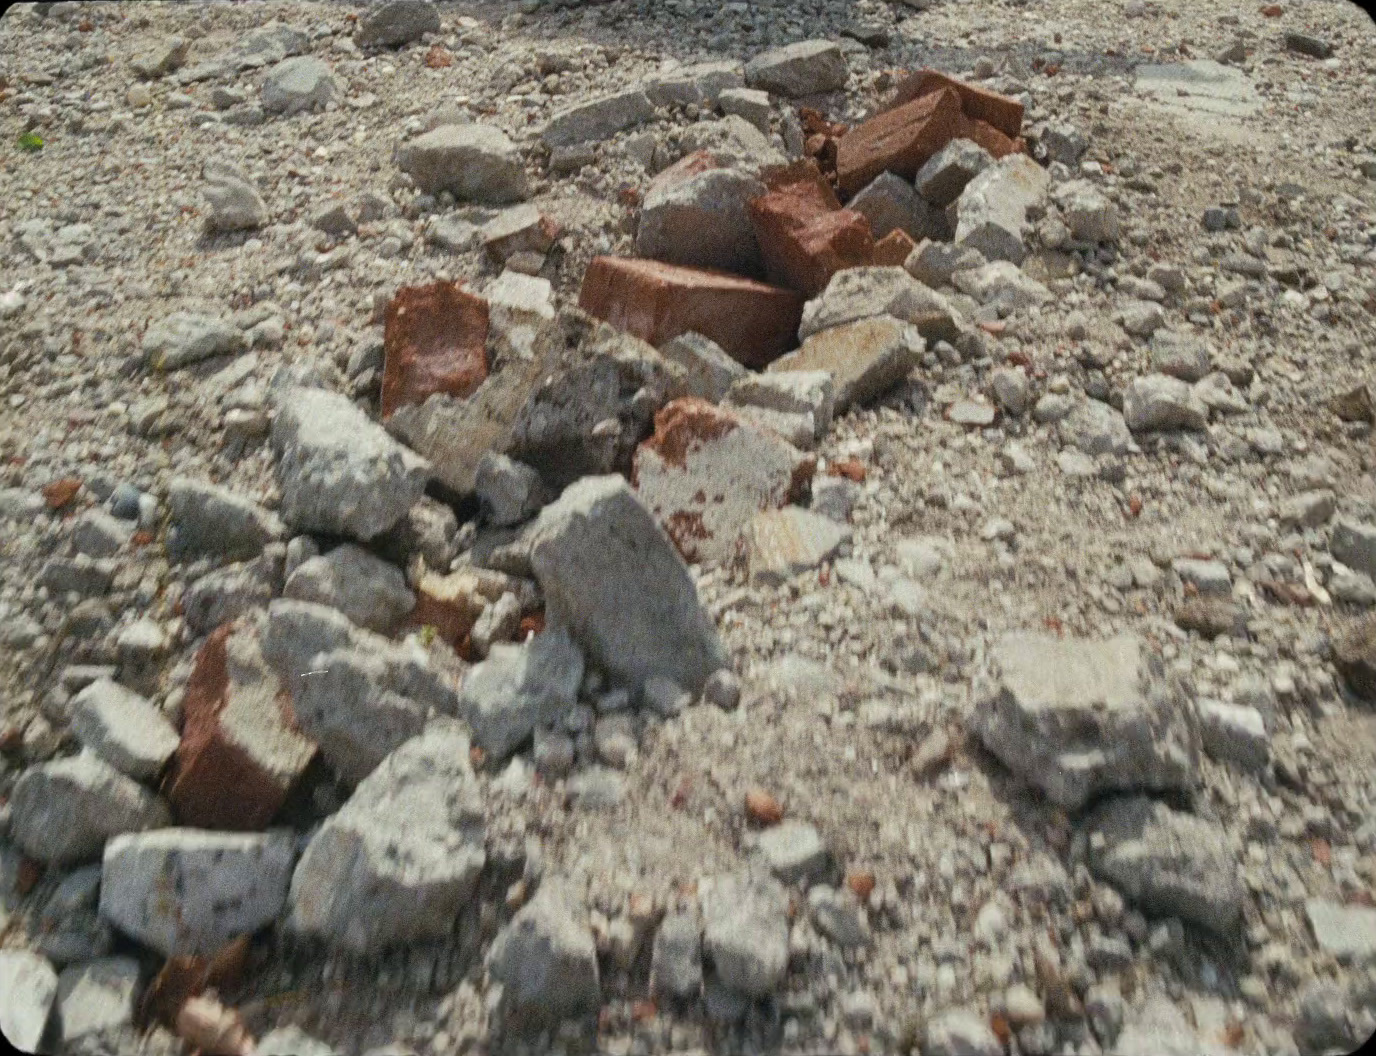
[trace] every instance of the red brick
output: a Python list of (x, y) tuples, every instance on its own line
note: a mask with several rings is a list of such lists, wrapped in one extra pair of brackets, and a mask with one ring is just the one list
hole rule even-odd
[(180, 823), (208, 829), (255, 831), (268, 826), (292, 787), (315, 754), (316, 746), (295, 729), (289, 696), (263, 660), (253, 633), (228, 623), (211, 634), (198, 653), (184, 693), (182, 738), (167, 781), (165, 793)]
[(917, 99), (944, 89), (954, 90), (960, 98), (960, 108), (968, 117), (986, 122), (1011, 139), (1016, 139), (1020, 134), (1024, 111), (1023, 105), (1016, 100), (957, 80), (935, 70), (923, 69), (912, 74), (899, 83), (890, 104), (890, 108), (899, 107)]
[(796, 345), (803, 299), (795, 292), (720, 271), (684, 267), (651, 260), (602, 256), (593, 259), (585, 273), (578, 304), (584, 311), (657, 346), (682, 333), (695, 330), (714, 341), (740, 363), (759, 369)]
[(842, 210), (834, 193), (813, 162), (805, 161), (766, 174), (764, 180), (771, 191), (749, 203), (751, 219), (770, 281), (812, 297), (820, 293), (835, 272), (844, 268), (871, 264), (874, 242), (867, 218), (851, 210)]
[(449, 282), (437, 282), (430, 285), (402, 288), (388, 305), (385, 318), (385, 360), (381, 399), (381, 416), (388, 417), (400, 406), (423, 403), (431, 394), (441, 393), (457, 397), (469, 397), (488, 376), (486, 345), (489, 319), (487, 302)]
[(972, 118), (963, 113), (959, 115), (957, 137), (970, 140), (987, 150), (996, 160), (1013, 153), (1025, 153), (1025, 144), (1022, 138), (1011, 139), (996, 128), (984, 121)]
[(873, 255), (873, 265), (878, 266), (902, 266), (917, 244), (903, 229), (896, 228), (882, 239), (876, 242)]
[(838, 142), (837, 171), (841, 193), (848, 196), (857, 192), (886, 169), (911, 181), (923, 163), (955, 137), (960, 113), (959, 97), (953, 90), (934, 92), (879, 114), (853, 129)]

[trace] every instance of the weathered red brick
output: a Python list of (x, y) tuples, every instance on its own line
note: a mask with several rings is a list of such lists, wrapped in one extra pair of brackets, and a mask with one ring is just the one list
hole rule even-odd
[(867, 219), (857, 212), (843, 209), (815, 163), (806, 160), (764, 175), (769, 192), (749, 203), (751, 219), (765, 264), (767, 280), (797, 291), (810, 298), (821, 292), (835, 272), (844, 268), (870, 264), (875, 243)]
[(228, 623), (211, 634), (198, 653), (185, 690), (182, 739), (167, 780), (165, 793), (179, 821), (189, 826), (240, 831), (260, 830), (268, 825), (315, 754), (316, 746), (295, 729), (289, 693), (283, 689), (262, 657), (254, 632)]
[(422, 403), (432, 394), (441, 393), (457, 397), (469, 397), (488, 376), (486, 345), (489, 321), (487, 301), (450, 282), (437, 282), (430, 285), (402, 288), (388, 305), (385, 318), (385, 359), (380, 411), (385, 419), (401, 406)]
[(803, 300), (796, 292), (715, 270), (689, 268), (646, 259), (602, 256), (593, 259), (585, 273), (578, 304), (584, 311), (657, 346), (682, 333), (695, 330), (714, 341), (740, 363), (753, 368), (762, 367), (796, 344)]
[(837, 151), (837, 171), (840, 190), (846, 196), (853, 195), (886, 169), (911, 180), (922, 165), (943, 146), (955, 137), (960, 113), (959, 97), (954, 91), (947, 89), (930, 93), (905, 104), (883, 112), (859, 125), (839, 140)]
[(890, 102), (890, 109), (906, 105), (912, 101), (946, 89), (955, 91), (959, 97), (961, 110), (969, 117), (985, 122), (1012, 140), (1019, 138), (1024, 112), (1023, 105), (1016, 100), (957, 80), (935, 70), (922, 69), (900, 81)]
[(902, 266), (917, 244), (902, 228), (896, 228), (874, 244), (873, 262), (874, 266)]
[(1022, 138), (1011, 139), (989, 123), (968, 116), (962, 112), (958, 119), (957, 138), (968, 139), (987, 150), (996, 160), (1013, 153), (1025, 153), (1025, 144)]

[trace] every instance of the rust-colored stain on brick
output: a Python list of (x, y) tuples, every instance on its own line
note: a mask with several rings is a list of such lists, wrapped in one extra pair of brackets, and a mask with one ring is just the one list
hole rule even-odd
[(643, 448), (654, 450), (665, 463), (680, 469), (685, 468), (688, 453), (706, 443), (727, 435), (740, 425), (736, 417), (705, 400), (695, 397), (684, 397), (669, 402), (655, 414), (654, 434), (642, 444)]
[(471, 395), (488, 375), (486, 344), (489, 323), (488, 306), (484, 299), (464, 291), (454, 282), (437, 282), (429, 285), (402, 288), (387, 306), (385, 317), (385, 357), (381, 399), (381, 416), (388, 417), (400, 406), (421, 403), (432, 394), (439, 393), (461, 398)]

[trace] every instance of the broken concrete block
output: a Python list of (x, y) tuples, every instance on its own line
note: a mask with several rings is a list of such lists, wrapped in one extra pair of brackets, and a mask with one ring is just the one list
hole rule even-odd
[(836, 274), (823, 292), (804, 306), (798, 332), (803, 340), (821, 331), (852, 322), (886, 315), (915, 326), (925, 340), (933, 343), (939, 340), (954, 342), (960, 338), (961, 330), (955, 310), (945, 298), (915, 279), (904, 268), (886, 267), (850, 268)]
[(840, 139), (837, 148), (837, 178), (842, 195), (853, 195), (886, 170), (911, 181), (927, 161), (956, 135), (960, 103), (955, 91), (943, 90), (922, 97), (875, 116), (857, 126)]
[(851, 537), (851, 529), (827, 517), (793, 506), (758, 513), (751, 521), (746, 533), (748, 562), (752, 578), (757, 582), (772, 585), (779, 585), (801, 573), (814, 568), (833, 555)]
[(1025, 256), (1024, 233), (1029, 209), (1045, 202), (1050, 180), (1048, 173), (1024, 154), (1013, 154), (986, 168), (969, 182), (957, 200), (955, 207), (958, 219), (954, 239), (957, 244), (979, 250), (989, 260), (1007, 260), (1020, 265)]
[(713, 268), (745, 274), (757, 274), (761, 266), (760, 253), (747, 211), (747, 202), (765, 192), (764, 186), (753, 176), (737, 169), (720, 167), (714, 163), (684, 176), (674, 172), (678, 165), (658, 175), (647, 190), (642, 206), (636, 240), (636, 250), (639, 255), (689, 267)]
[(905, 378), (920, 363), (925, 344), (915, 326), (886, 315), (843, 324), (810, 335), (796, 351), (787, 354), (767, 367), (768, 373), (796, 371), (827, 371), (833, 379), (835, 413), (842, 413), (854, 406), (873, 401)]

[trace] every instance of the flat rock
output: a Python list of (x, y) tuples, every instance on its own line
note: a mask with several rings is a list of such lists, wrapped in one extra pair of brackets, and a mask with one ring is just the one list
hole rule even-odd
[(257, 557), (268, 543), (286, 540), (287, 529), (278, 516), (260, 505), (223, 487), (185, 477), (176, 477), (169, 483), (167, 503), (176, 532), (168, 548), (177, 556), (217, 555), (233, 562)]
[(441, 21), (437, 6), (427, 0), (391, 0), (373, 9), (359, 21), (354, 40), (360, 47), (396, 47), (415, 42), (427, 33), (438, 34), (441, 28)]
[(482, 802), (469, 762), (469, 742), (457, 724), (440, 722), (395, 750), (360, 784), (345, 805), (325, 822), (307, 845), (291, 879), (287, 926), (357, 953), (372, 952), (399, 944), (439, 939), (450, 933), (461, 910), (472, 897), (485, 862)]
[(776, 585), (817, 566), (833, 555), (851, 536), (850, 528), (822, 515), (794, 506), (788, 506), (779, 510), (763, 511), (752, 518), (746, 534), (748, 562), (752, 578), (757, 582)]
[(162, 827), (171, 822), (167, 807), (157, 796), (91, 753), (84, 754), (37, 765), (24, 772), (16, 783), (10, 801), (12, 816), (9, 835), (30, 857), (58, 866), (97, 859), (107, 839), (118, 834)]
[(409, 173), (423, 192), (434, 194), (447, 190), (460, 200), (497, 204), (524, 200), (529, 194), (528, 181), (519, 151), (503, 131), (490, 125), (475, 123), (466, 125), (443, 125), (408, 142), (399, 151), (398, 162), (402, 171)]
[(645, 92), (639, 88), (630, 88), (573, 104), (558, 111), (552, 116), (541, 136), (544, 145), (552, 148), (592, 140), (600, 141), (653, 118), (654, 108)]
[(701, 990), (703, 978), (702, 957), (702, 926), (695, 914), (685, 912), (667, 915), (656, 932), (652, 949), (651, 972), (651, 988), (656, 994), (682, 1001), (695, 999)]
[(1138, 66), (1135, 71), (1137, 91), (1155, 103), (1171, 109), (1234, 117), (1246, 117), (1260, 110), (1262, 99), (1245, 72), (1211, 60), (1202, 59), (1169, 64), (1146, 64)]
[(132, 1024), (139, 989), (141, 968), (137, 960), (129, 957), (107, 957), (88, 961), (64, 969), (58, 978), (57, 1003), (60, 1037), (64, 1046), (70, 1046), (84, 1038), (118, 1030)]
[(80, 692), (72, 701), (71, 729), (85, 747), (121, 772), (139, 781), (157, 776), (176, 750), (179, 740), (177, 732), (156, 706), (142, 696), (115, 682), (105, 679), (93, 683)]
[(243, 351), (248, 347), (241, 331), (226, 320), (190, 312), (175, 312), (150, 328), (143, 339), (142, 351), (149, 369), (164, 371), (176, 370), (215, 356), (233, 354)]
[(1366, 617), (1352, 624), (1336, 635), (1333, 640), (1333, 655), (1335, 666), (1353, 693), (1367, 701), (1376, 701), (1376, 618)]
[(459, 701), (459, 715), (468, 722), (475, 743), (494, 760), (504, 759), (531, 737), (537, 726), (556, 726), (576, 703), (585, 667), (582, 652), (563, 627), (550, 626), (521, 645), (493, 644), (484, 660), (469, 671), (462, 684)]
[(659, 674), (696, 693), (713, 672), (730, 664), (710, 616), (701, 608), (693, 581), (673, 544), (625, 481), (618, 476), (590, 477), (569, 486), (556, 501), (542, 510), (532, 530), (531, 565), (546, 597), (547, 612), (567, 626), (588, 655), (608, 671), (637, 686)]
[(917, 326), (890, 315), (881, 315), (874, 318), (864, 318), (809, 334), (799, 349), (785, 355), (768, 366), (769, 373), (826, 371), (833, 379), (835, 413), (843, 413), (850, 408), (872, 402), (900, 382), (919, 364), (925, 345)]
[(1270, 757), (1269, 742), (1263, 716), (1257, 708), (1247, 705), (1228, 704), (1220, 701), (1200, 700), (1197, 704), (1201, 741), (1205, 751), (1214, 759), (1231, 762), (1248, 771), (1256, 772), (1265, 769)]
[(312, 56), (299, 56), (283, 60), (270, 71), (261, 88), (260, 101), (264, 111), (288, 116), (305, 111), (321, 110), (338, 95), (338, 84), (326, 62)]
[(1376, 524), (1357, 521), (1349, 517), (1340, 517), (1334, 521), (1330, 545), (1332, 556), (1354, 571), (1376, 577)]
[(979, 683), (973, 727), (987, 748), (1012, 770), (1041, 789), (1052, 802), (1072, 810), (1105, 792), (1134, 789), (1162, 790), (1192, 787), (1197, 777), (1198, 738), (1181, 701), (1137, 638), (1126, 635), (1104, 640), (1066, 639), (1034, 633), (1015, 633), (1002, 636), (990, 650), (991, 669)]
[(9, 1043), (21, 1052), (36, 1053), (44, 1037), (58, 989), (58, 977), (51, 964), (45, 957), (23, 950), (0, 950), (0, 992), (6, 996), (0, 1006), (0, 1032)]
[(762, 509), (779, 507), (802, 498), (816, 461), (768, 430), (752, 427), (731, 411), (691, 397), (670, 402), (656, 415), (654, 435), (636, 450), (631, 481), (641, 499), (652, 512), (687, 561), (719, 560), (729, 555), (753, 515)]
[(501, 1013), (506, 1022), (518, 1031), (527, 1032), (557, 1024), (561, 1020), (594, 1013), (602, 1002), (596, 946), (582, 907), (570, 887), (553, 878), (544, 882), (532, 900), (520, 909), (495, 940), (488, 956), (489, 971), (503, 986)]
[(830, 864), (830, 856), (815, 826), (804, 822), (789, 820), (765, 829), (758, 836), (756, 846), (760, 859), (773, 875), (785, 884), (801, 881), (817, 882)]
[(934, 343), (939, 340), (955, 341), (960, 335), (956, 313), (946, 299), (912, 277), (903, 267), (855, 267), (835, 273), (821, 295), (805, 303), (798, 331), (799, 340), (805, 340), (814, 334), (852, 322), (886, 316), (912, 324), (926, 341)]
[(376, 557), (354, 544), (344, 543), (327, 554), (307, 559), (287, 578), (283, 591), (284, 598), (317, 603), (338, 609), (356, 625), (385, 635), (393, 633), (415, 606), (415, 595), (407, 588), (404, 574), (397, 567)]
[(171, 828), (116, 837), (107, 843), (103, 858), (100, 892), (100, 915), (125, 933), (166, 956), (192, 955), (209, 956), (234, 937), (251, 934), (276, 918), (284, 904), (295, 853), (295, 837), (287, 831), (260, 834), (215, 832), (193, 829)]
[(703, 900), (703, 950), (713, 965), (718, 978), (724, 985), (749, 997), (764, 997), (775, 991), (783, 981), (788, 965), (788, 899), (782, 885), (765, 874), (748, 871), (717, 878)]
[(848, 74), (845, 58), (839, 46), (829, 40), (809, 40), (788, 45), (765, 52), (748, 61), (745, 66), (745, 78), (747, 86), (789, 98), (794, 98), (835, 91), (845, 86)]
[(1359, 905), (1347, 905), (1320, 899), (1308, 899), (1305, 904), (1305, 912), (1320, 948), (1343, 962), (1369, 963), (1376, 958), (1376, 909)]
[(711, 339), (690, 330), (669, 340), (658, 348), (662, 356), (684, 368), (687, 394), (715, 403), (720, 401), (735, 382), (746, 377), (748, 372)]
[(294, 389), (284, 394), (272, 432), (272, 444), (278, 458), (277, 475), (282, 494), (281, 518), (297, 530), (369, 540), (395, 525), (421, 497), (431, 470), (430, 463), (400, 445), (344, 396), (315, 389)]
[(1135, 432), (1170, 430), (1204, 430), (1208, 422), (1208, 410), (1185, 381), (1162, 374), (1152, 374), (1133, 379), (1124, 395), (1123, 414), (1129, 429)]
[(1245, 890), (1238, 872), (1237, 858), (1225, 833), (1217, 825), (1144, 797), (1113, 798), (1095, 809), (1087, 820), (1090, 871), (1099, 879), (1118, 888), (1126, 898), (1150, 915), (1172, 916), (1225, 934), (1239, 922)]

